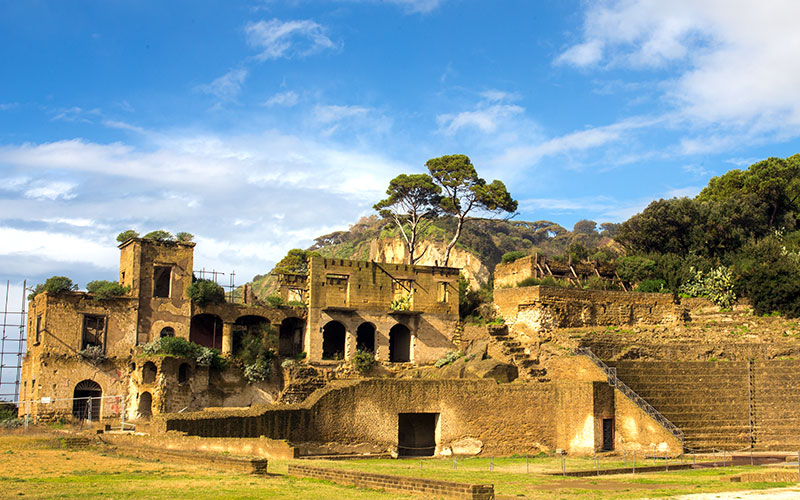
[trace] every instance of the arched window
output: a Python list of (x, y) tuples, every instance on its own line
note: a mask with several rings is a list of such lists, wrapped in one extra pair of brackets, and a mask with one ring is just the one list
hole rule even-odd
[(392, 362), (410, 362), (411, 346), (411, 334), (409, 329), (405, 325), (399, 324), (395, 324), (391, 329), (389, 333), (389, 360)]
[(141, 418), (149, 418), (152, 414), (152, 395), (148, 392), (143, 392), (139, 398), (138, 413)]
[(366, 352), (375, 353), (375, 334), (376, 330), (373, 324), (365, 322), (358, 326), (356, 337), (357, 350)]
[(342, 324), (337, 321), (329, 321), (323, 328), (323, 348), (322, 359), (327, 360), (340, 360), (344, 359), (346, 329)]
[(161, 330), (160, 334), (160, 338), (169, 337), (174, 337), (175, 335), (175, 330), (171, 327), (166, 327)]
[(152, 362), (148, 361), (143, 365), (142, 370), (142, 383), (149, 384), (154, 383), (156, 379), (157, 371), (156, 365)]
[(80, 420), (99, 421), (101, 413), (102, 389), (99, 384), (91, 380), (85, 380), (78, 383), (74, 389), (73, 398), (73, 417)]

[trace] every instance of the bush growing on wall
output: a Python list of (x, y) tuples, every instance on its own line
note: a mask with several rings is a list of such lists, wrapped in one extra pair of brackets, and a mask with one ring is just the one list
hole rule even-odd
[(135, 238), (139, 237), (139, 233), (132, 229), (127, 230), (122, 232), (117, 235), (116, 240), (117, 242), (122, 243), (128, 240), (128, 239)]
[(142, 351), (146, 354), (155, 355), (165, 355), (194, 360), (201, 366), (216, 368), (220, 368), (224, 367), (225, 363), (224, 359), (219, 356), (219, 350), (199, 345), (179, 337), (162, 337), (147, 344), (142, 347)]
[(375, 363), (375, 359), (373, 353), (368, 351), (364, 351), (359, 349), (356, 353), (352, 360), (353, 367), (360, 373), (365, 373), (369, 372), (372, 367)]
[(47, 292), (52, 294), (56, 294), (70, 291), (77, 290), (78, 285), (72, 282), (70, 278), (63, 276), (52, 276), (46, 280), (44, 284), (37, 284), (33, 291), (28, 295), (28, 299), (31, 300), (37, 295), (42, 292)]
[(187, 294), (189, 298), (199, 306), (204, 306), (208, 304), (212, 304), (223, 303), (225, 300), (225, 292), (223, 288), (212, 280), (206, 279), (196, 279), (187, 289)]
[(506, 263), (513, 262), (522, 258), (528, 255), (528, 253), (524, 251), (512, 251), (504, 254), (501, 258), (501, 262)]
[(87, 291), (93, 294), (95, 300), (106, 300), (121, 296), (126, 294), (130, 291), (130, 287), (124, 287), (116, 282), (104, 280), (98, 280), (87, 283)]

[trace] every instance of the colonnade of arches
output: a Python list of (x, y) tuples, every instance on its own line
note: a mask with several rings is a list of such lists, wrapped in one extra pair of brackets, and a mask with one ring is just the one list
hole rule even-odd
[[(332, 320), (325, 324), (322, 329), (322, 360), (342, 360), (345, 356), (347, 333), (345, 326), (340, 321)], [(412, 347), (411, 349), (412, 337), (409, 327), (398, 323), (389, 330), (389, 343), (388, 362), (411, 362)], [(370, 352), (376, 355), (377, 339), (377, 331), (375, 325), (365, 321), (357, 327), (355, 334), (356, 349), (361, 351)]]
[[(303, 353), (305, 320), (294, 317), (285, 318), (280, 324), (273, 325), (268, 318), (256, 315), (245, 315), (237, 318), (231, 326), (229, 323), (231, 338), (231, 351), (235, 353), (245, 335), (251, 334), (260, 335), (276, 335), (278, 356), (293, 357)], [(190, 325), (189, 341), (200, 345), (225, 351), (223, 339), (225, 325), (219, 315), (203, 313), (193, 316)]]

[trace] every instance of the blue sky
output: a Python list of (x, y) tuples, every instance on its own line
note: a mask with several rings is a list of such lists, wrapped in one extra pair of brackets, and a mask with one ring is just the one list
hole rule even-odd
[(491, 1), (450, 0), (72, 1), (0, 2), (0, 279), (41, 281), (53, 274), (69, 275), (83, 287), (88, 280), (117, 278), (118, 255), (114, 238), (122, 229), (187, 231), (197, 235), (195, 267), (237, 272), (239, 283), (267, 270), (292, 247), (308, 247), (316, 236), (346, 227), (371, 211), (391, 178), (401, 173), (422, 172), (427, 158), (456, 153), (469, 154), (483, 178), (503, 180), (520, 204), (519, 220), (551, 220), (570, 228), (578, 219), (621, 222), (656, 198), (696, 194), (712, 177), (770, 156), (785, 157), (800, 151), (800, 33), (795, 26), (800, 7), (797, 1)]

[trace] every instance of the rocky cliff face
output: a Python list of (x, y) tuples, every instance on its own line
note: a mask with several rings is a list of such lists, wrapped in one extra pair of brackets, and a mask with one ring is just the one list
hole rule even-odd
[[(451, 253), (449, 267), (461, 268), (464, 276), (469, 279), (473, 288), (478, 288), (480, 283), (484, 283), (491, 277), (491, 270), (475, 255), (456, 246)], [(376, 239), (369, 242), (369, 259), (377, 262), (398, 263), (407, 263), (407, 251), (402, 239)], [(432, 266), (443, 264), (446, 245), (441, 243), (425, 241), (421, 245), (420, 250), (423, 256), (416, 264)]]

